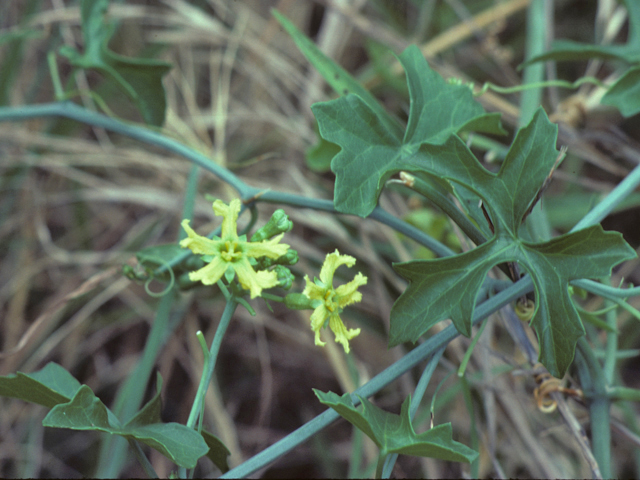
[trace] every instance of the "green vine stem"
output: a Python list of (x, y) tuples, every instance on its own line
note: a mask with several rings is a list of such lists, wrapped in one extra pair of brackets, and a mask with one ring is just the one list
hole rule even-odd
[(574, 82), (570, 82), (561, 80), (552, 80), (529, 83), (510, 87), (501, 87), (489, 82), (484, 83), (482, 88), (474, 93), (474, 96), (480, 96), (490, 90), (497, 92), (495, 93), (507, 94), (516, 93), (532, 89), (537, 89), (551, 87), (558, 87), (570, 89), (576, 89), (585, 84), (592, 84), (604, 88), (608, 88), (605, 84), (595, 77), (582, 77)]
[[(230, 294), (227, 298), (226, 304), (212, 342), (208, 355), (205, 355), (205, 363), (202, 375), (186, 425), (191, 428), (194, 428), (202, 410), (204, 399), (212, 378), (221, 344), (232, 317), (236, 309), (239, 304), (236, 298)], [(180, 478), (187, 478), (186, 473), (186, 469), (180, 468), (178, 472)]]
[(640, 401), (640, 389), (629, 388), (627, 387), (616, 386), (614, 387), (607, 387), (607, 394), (611, 400), (621, 400), (632, 401), (636, 402)]
[(204, 367), (203, 372), (189, 417), (186, 424), (189, 428), (194, 428), (203, 404), (205, 395), (210, 383), (213, 373), (221, 344), (231, 319), (238, 305), (236, 298), (231, 296), (227, 301), (209, 351), (209, 355), (207, 359), (207, 363)]
[(578, 368), (583, 391), (588, 402), (591, 424), (592, 449), (599, 466), (602, 478), (611, 478), (610, 445), (611, 441), (610, 410), (611, 401), (609, 395), (603, 370), (585, 337), (581, 337), (577, 343), (577, 350), (587, 368)]

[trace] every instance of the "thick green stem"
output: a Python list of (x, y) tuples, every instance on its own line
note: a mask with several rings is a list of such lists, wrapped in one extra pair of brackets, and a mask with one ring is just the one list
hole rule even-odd
[[(547, 10), (548, 0), (532, 0), (528, 8), (527, 14), (525, 60), (535, 57), (545, 52), (547, 33)], [(535, 207), (527, 218), (526, 225), (533, 239), (537, 241), (545, 241), (551, 238), (551, 230), (544, 207), (540, 205)], [(542, 104), (542, 88), (533, 88), (523, 91), (521, 96), (519, 126), (523, 127), (529, 123), (538, 107)], [(532, 84), (538, 84), (544, 80), (544, 62), (528, 65), (524, 70), (522, 85), (526, 86)]]

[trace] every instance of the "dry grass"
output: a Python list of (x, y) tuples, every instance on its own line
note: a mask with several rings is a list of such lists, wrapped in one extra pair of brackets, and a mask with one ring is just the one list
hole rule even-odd
[[(314, 38), (326, 54), (354, 73), (371, 71), (366, 42), (381, 42), (396, 52), (417, 41), (433, 65), (444, 74), (507, 85), (519, 82), (526, 0), (434, 2), (432, 21), (411, 1), (203, 1), (167, 0), (113, 4), (109, 15), (122, 23), (112, 47), (125, 55), (137, 55), (150, 41), (165, 44), (160, 57), (174, 65), (165, 82), (169, 106), (164, 133), (207, 155), (254, 186), (331, 199), (333, 175), (313, 173), (305, 165), (304, 151), (316, 141), (310, 103), (332, 98), (321, 77), (313, 71), (268, 11), (274, 6)], [(60, 363), (109, 405), (141, 353), (158, 301), (121, 275), (119, 268), (144, 246), (175, 241), (190, 164), (184, 159), (104, 131), (59, 120), (0, 124), (1, 237), (0, 258), (0, 374), (37, 370), (50, 360)], [(310, 389), (349, 391), (403, 356), (403, 347), (386, 350), (389, 309), (404, 286), (389, 264), (415, 256), (415, 247), (380, 225), (361, 219), (288, 209), (295, 226), (287, 241), (301, 254), (296, 274), (312, 273), (333, 248), (355, 256), (369, 277), (363, 300), (348, 322), (364, 328), (348, 360), (331, 341), (324, 350), (314, 347), (307, 314), (252, 301), (256, 317), (239, 308), (223, 343), (213, 387), (207, 396), (205, 422), (229, 447), (234, 466), (278, 440), (323, 410)], [(481, 477), (588, 477), (591, 473), (576, 440), (558, 413), (544, 414), (537, 411), (532, 393), (535, 383), (530, 372), (505, 372), (504, 365), (517, 367), (528, 364), (496, 316), (469, 364), (481, 445)], [(553, 185), (554, 200), (579, 187), (587, 191), (609, 191), (638, 159), (637, 123), (624, 123), (612, 112), (590, 107), (598, 91), (585, 90), (578, 110), (563, 98), (568, 93), (553, 91), (547, 99), (548, 112), (563, 122), (561, 137), (572, 153)], [(92, 475), (100, 434), (42, 429), (44, 409), (3, 398), (0, 419), (0, 476), (75, 477)], [(203, 358), (194, 333), (201, 329), (210, 342), (223, 307), (220, 295), (195, 289), (180, 300), (184, 315), (156, 363), (165, 381), (163, 420), (185, 423), (196, 390)], [(49, 101), (54, 97), (44, 55), (53, 42), (79, 43), (79, 8), (61, 0), (44, 1), (29, 22), (42, 36), (26, 42), (5, 95), (11, 106)], [(268, 477), (345, 476), (351, 453), (351, 430), (341, 421), (262, 472)], [(452, 420), (456, 439), (469, 444), (469, 414), (454, 381), (449, 380), (440, 394), (444, 400), (436, 412), (436, 423)], [(466, 474), (469, 467), (400, 457), (394, 475), (401, 477), (454, 477)], [(235, 192), (212, 176), (202, 174), (194, 217), (203, 230), (216, 225), (206, 194), (229, 200)], [(404, 377), (376, 397), (377, 404), (393, 411), (414, 388), (419, 372)], [(634, 450), (626, 436), (614, 432), (614, 459), (620, 475), (635, 475)], [(469, 342), (462, 338), (451, 343), (426, 395), (428, 400), (439, 381), (458, 364)], [(518, 97), (488, 94), (480, 98), (488, 109), (503, 112), (506, 125), (516, 125)], [(18, 27), (29, 1), (9, 0), (0, 5), (0, 25), (5, 32)], [(591, 29), (593, 9), (569, 0), (558, 2), (556, 24), (565, 25), (567, 12), (575, 11), (575, 21)], [(403, 109), (406, 101), (374, 74), (366, 82), (390, 108)], [(384, 207), (401, 216), (417, 206), (396, 193), (382, 198)], [(637, 248), (638, 226), (614, 217), (607, 227), (621, 229)], [(638, 346), (633, 321), (621, 313), (620, 329), (629, 333), (626, 348)], [(155, 451), (149, 455), (159, 475), (168, 476), (173, 465)], [(587, 430), (587, 409), (568, 399), (568, 409)], [(100, 85), (98, 75), (75, 73), (79, 87)], [(637, 263), (629, 263), (621, 274), (639, 283)], [(363, 461), (375, 462), (376, 449), (365, 443)], [(218, 470), (203, 460), (199, 475), (216, 475)], [(125, 98), (114, 100), (115, 112), (130, 112)], [(137, 476), (143, 474), (132, 461), (122, 475)], [(638, 373), (634, 363), (626, 364), (625, 379)], [(64, 80), (71, 74), (64, 60), (58, 60)], [(261, 223), (275, 207), (261, 206)], [(0, 45), (0, 62), (12, 54)]]

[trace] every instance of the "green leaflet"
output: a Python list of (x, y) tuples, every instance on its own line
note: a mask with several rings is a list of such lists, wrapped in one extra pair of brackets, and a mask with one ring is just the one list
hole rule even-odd
[[(19, 372), (15, 375), (0, 377), (0, 396), (12, 397), (43, 405), (52, 409), (43, 420), (43, 426), (81, 430), (96, 430), (135, 439), (157, 450), (177, 464), (186, 468), (193, 468), (200, 457), (207, 455), (221, 470), (228, 469), (226, 458), (228, 451), (221, 442), (210, 434), (206, 442), (198, 432), (178, 423), (162, 423), (160, 416), (161, 407), (160, 392), (162, 381), (158, 374), (157, 394), (128, 422), (124, 426), (117, 418), (94, 394), (88, 386), (80, 384), (71, 374), (58, 364), (51, 362), (39, 371), (29, 374)], [(212, 451), (215, 445), (216, 451)]]
[(528, 126), (519, 131), (499, 172), (495, 175), (483, 168), (459, 137), (452, 137), (442, 146), (423, 146), (412, 161), (428, 173), (443, 177), (472, 191), (482, 199), (495, 228), (495, 234), (489, 241), (466, 253), (436, 260), (419, 260), (394, 265), (395, 270), (412, 283), (395, 303), (391, 313), (390, 347), (406, 341), (414, 342), (437, 322), (450, 317), (459, 331), (469, 337), (477, 292), (489, 269), (503, 262), (516, 262), (532, 276), (536, 295), (536, 310), (530, 324), (538, 335), (540, 346), (540, 360), (555, 377), (562, 377), (573, 358), (577, 340), (585, 332), (568, 290), (568, 281), (580, 278), (593, 278), (609, 275), (614, 265), (636, 255), (618, 233), (604, 232), (599, 225), (558, 237), (543, 243), (530, 243), (519, 237), (518, 231), (524, 216), (554, 164), (558, 153), (555, 149), (557, 127), (549, 122), (541, 107)]
[(312, 108), (323, 138), (342, 147), (340, 153), (334, 157), (331, 167), (336, 176), (334, 204), (338, 211), (365, 217), (373, 211), (385, 182), (394, 174), (402, 170), (415, 170), (415, 155), (422, 145), (443, 145), (449, 137), (462, 130), (472, 130), (494, 133), (504, 133), (500, 125), (499, 114), (487, 114), (475, 100), (469, 88), (463, 85), (449, 84), (430, 68), (417, 46), (410, 46), (398, 57), (405, 70), (411, 99), (408, 123), (402, 139), (388, 128), (388, 114), (372, 108), (370, 102), (353, 93), (332, 101), (313, 104)]
[(82, 29), (85, 43), (83, 55), (71, 47), (64, 47), (60, 48), (60, 54), (68, 58), (73, 66), (85, 69), (95, 69), (117, 84), (135, 104), (140, 111), (145, 122), (158, 127), (163, 124), (166, 106), (165, 92), (162, 83), (162, 78), (171, 68), (170, 64), (157, 60), (141, 58), (131, 58), (118, 55), (108, 49), (108, 43), (114, 32), (114, 25), (105, 23), (104, 18), (110, 0), (81, 0)]
[(384, 455), (396, 453), (416, 456), (429, 457), (443, 460), (470, 463), (477, 458), (478, 453), (466, 446), (452, 439), (452, 429), (450, 423), (439, 425), (419, 434), (415, 434), (409, 412), (411, 400), (410, 396), (406, 398), (402, 405), (400, 415), (392, 414), (381, 409), (372, 404), (365, 398), (359, 397), (362, 407), (362, 411), (356, 410), (349, 393), (339, 396), (331, 391), (326, 393), (313, 389), (316, 395), (322, 403), (332, 408), (374, 441)]

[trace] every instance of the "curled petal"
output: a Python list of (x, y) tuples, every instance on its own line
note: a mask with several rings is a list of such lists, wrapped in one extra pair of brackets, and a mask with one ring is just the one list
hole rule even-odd
[(313, 300), (320, 300), (324, 302), (324, 296), (327, 289), (320, 287), (313, 282), (309, 279), (308, 275), (305, 275), (304, 280), (305, 278), (306, 286), (302, 293), (309, 298)]
[(286, 244), (280, 244), (278, 243), (285, 234), (281, 234), (269, 240), (265, 240), (261, 242), (247, 242), (243, 244), (243, 250), (246, 255), (253, 258), (257, 258), (263, 256), (273, 259), (279, 258), (287, 253), (290, 246)]
[(324, 305), (319, 305), (314, 311), (311, 316), (311, 328), (315, 333), (315, 345), (323, 346), (327, 343), (320, 340), (320, 331), (323, 326), (325, 321), (329, 314)]
[(237, 220), (241, 207), (241, 203), (239, 199), (234, 199), (227, 205), (220, 200), (216, 200), (213, 204), (214, 213), (218, 216), (222, 216), (223, 220), (221, 228), (221, 238), (226, 240), (230, 238), (237, 239)]
[(362, 298), (362, 294), (357, 291), (358, 287), (367, 284), (367, 277), (359, 272), (352, 281), (346, 284), (342, 285), (335, 289), (338, 304), (341, 308), (354, 303), (360, 302)]
[(349, 340), (355, 337), (360, 334), (361, 330), (360, 328), (356, 329), (351, 329), (347, 330), (341, 318), (337, 315), (331, 315), (330, 320), (330, 327), (335, 335), (335, 339), (336, 343), (342, 344), (346, 354), (350, 352)]
[(261, 295), (262, 289), (274, 287), (278, 284), (277, 274), (273, 271), (254, 271), (247, 258), (245, 256), (241, 261), (233, 263), (233, 267), (236, 272), (239, 282), (243, 288), (250, 291), (250, 295), (252, 299)]
[(220, 259), (216, 257), (211, 263), (196, 271), (189, 273), (189, 279), (192, 281), (201, 281), (205, 285), (212, 285), (218, 281), (226, 271), (228, 264)]
[(327, 255), (323, 264), (319, 278), (328, 287), (332, 287), (333, 277), (336, 269), (341, 265), (346, 265), (351, 268), (355, 263), (356, 259), (348, 255), (341, 255), (337, 249), (334, 252)]
[(220, 240), (212, 240), (197, 234), (189, 225), (190, 221), (186, 218), (181, 224), (188, 236), (180, 242), (180, 246), (184, 248), (189, 248), (194, 253), (196, 254), (213, 255), (219, 252), (219, 246)]

